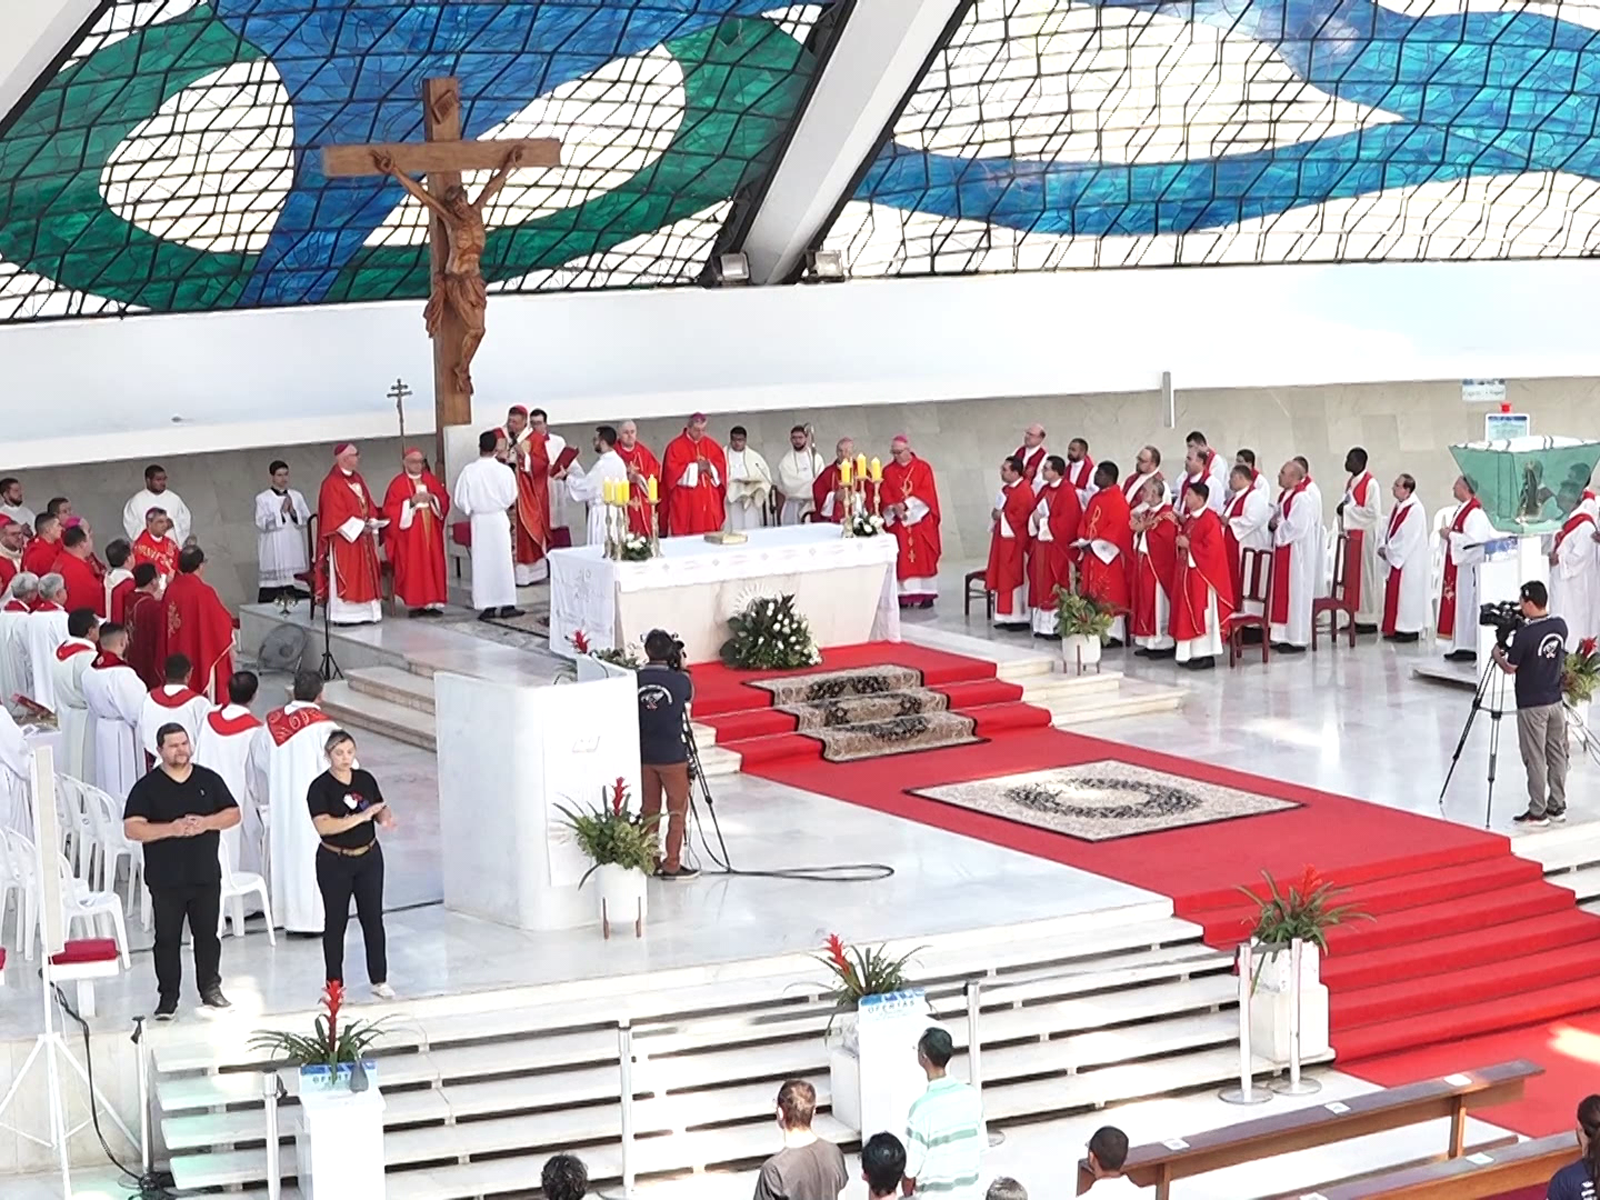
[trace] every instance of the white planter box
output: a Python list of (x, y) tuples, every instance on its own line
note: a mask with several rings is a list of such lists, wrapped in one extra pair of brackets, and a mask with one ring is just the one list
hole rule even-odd
[(1061, 645), (1064, 667), (1081, 674), (1086, 667), (1098, 665), (1101, 659), (1102, 645), (1100, 638), (1078, 635), (1063, 635)]
[[(1253, 971), (1260, 969), (1251, 1004), (1251, 1037), (1253, 1054), (1277, 1063), (1287, 1063), (1291, 1057), (1293, 1004), (1291, 955), (1288, 947), (1265, 947), (1256, 945)], [(1300, 1009), (1300, 1052), (1302, 1060), (1327, 1053), (1329, 1049), (1329, 998), (1327, 988), (1320, 983), (1320, 951), (1313, 943), (1302, 946)]]
[(857, 1012), (841, 1014), (833, 1032), (840, 1042), (829, 1050), (830, 1084), (833, 1117), (865, 1138), (886, 1130), (902, 1137), (910, 1106), (927, 1088), (926, 1076), (916, 1061), (915, 1043), (933, 1022), (922, 989), (910, 989), (895, 994), (865, 998)]
[(1572, 701), (1567, 704), (1566, 718), (1568, 723), (1569, 746), (1580, 746), (1583, 741), (1583, 731), (1590, 727), (1590, 716), (1592, 701)]
[(647, 876), (643, 872), (613, 864), (596, 867), (590, 881), (596, 891), (603, 936), (609, 939), (614, 929), (623, 932), (631, 928), (636, 937), (642, 937), (647, 911)]
[(351, 1066), (343, 1065), (336, 1074), (325, 1068), (302, 1068), (300, 1074), (300, 1127), (296, 1134), (297, 1174), (303, 1200), (385, 1200), (383, 1121), (385, 1104), (378, 1087), (377, 1066), (370, 1060), (362, 1062), (369, 1082), (366, 1091), (355, 1094), (349, 1090)]

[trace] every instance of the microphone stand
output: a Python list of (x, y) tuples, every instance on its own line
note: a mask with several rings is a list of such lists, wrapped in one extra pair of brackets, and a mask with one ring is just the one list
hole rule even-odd
[[(334, 541), (330, 537), (327, 542), (326, 560), (324, 565), (326, 593), (324, 597), (322, 631), (324, 646), (319, 673), (324, 682), (345, 678), (332, 652), (331, 632), (331, 604), (336, 592), (336, 583), (333, 568)], [(363, 536), (369, 536), (364, 530)]]

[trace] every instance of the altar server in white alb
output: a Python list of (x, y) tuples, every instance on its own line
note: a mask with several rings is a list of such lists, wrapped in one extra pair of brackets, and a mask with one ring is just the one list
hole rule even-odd
[[(273, 920), (291, 933), (320, 934), (324, 926), (324, 911), (315, 868), (319, 839), (307, 802), (309, 785), (329, 766), (323, 748), (327, 737), (339, 727), (319, 706), (323, 683), (315, 671), (298, 671), (294, 677), (292, 702), (269, 713), (249, 756), (250, 770), (257, 772), (254, 792), (267, 803), (267, 851)], [(502, 464), (495, 464), (509, 479), (510, 471)]]
[[(472, 584), (472, 602), (482, 620), (522, 616), (517, 607), (509, 509), (518, 502), (516, 474), (498, 456), (505, 438), (504, 432), (497, 429), (480, 433), (478, 459), (461, 470), (452, 493), (456, 511), (470, 518)], [(298, 814), (309, 822), (308, 810)]]
[(795, 425), (790, 432), (790, 449), (778, 460), (776, 485), (782, 504), (778, 522), (783, 525), (801, 524), (806, 514), (814, 510), (813, 488), (817, 479), (827, 468), (822, 456), (814, 449), (811, 425)]
[(240, 822), (220, 835), (233, 869), (265, 875), (261, 853), (265, 838), (260, 812), (262, 802), (261, 787), (265, 780), (265, 764), (251, 762), (251, 755), (265, 752), (256, 735), (263, 723), (248, 709), (258, 690), (258, 677), (250, 671), (237, 671), (227, 680), (228, 703), (208, 713), (201, 725), (193, 761), (216, 772), (227, 785), (240, 810)]
[(123, 517), (125, 533), (130, 542), (135, 540), (147, 529), (146, 515), (152, 508), (161, 508), (172, 522), (165, 536), (181, 549), (189, 539), (192, 521), (190, 512), (181, 498), (167, 487), (167, 471), (158, 464), (151, 464), (144, 469), (145, 488), (131, 497), (125, 506)]
[(1585, 501), (1576, 507), (1551, 540), (1549, 602), (1550, 612), (1564, 620), (1568, 629), (1568, 650), (1576, 649), (1582, 641), (1600, 635), (1600, 548), (1596, 542), (1596, 517), (1593, 502)]
[(27, 645), (28, 617), (37, 598), (39, 580), (37, 575), (27, 572), (20, 572), (13, 577), (0, 608), (0, 699), (7, 701), (16, 694), (30, 695), (31, 673)]
[(141, 748), (152, 762), (159, 759), (158, 731), (165, 724), (176, 723), (182, 726), (189, 738), (191, 747), (197, 744), (201, 724), (212, 707), (212, 702), (189, 686), (193, 665), (185, 655), (177, 654), (168, 657), (164, 665), (164, 676), (167, 682), (154, 688), (147, 694), (141, 711), (139, 734)]
[(297, 590), (301, 584), (297, 577), (308, 571), (307, 532), (311, 512), (302, 493), (289, 487), (290, 472), (287, 463), (276, 459), (270, 465), (271, 486), (255, 497), (254, 522), (258, 532), (258, 558), (259, 568), (258, 603), (268, 603), (287, 590)]
[(109, 621), (100, 627), (99, 648), (91, 669), (82, 676), (82, 693), (90, 714), (95, 756), (95, 784), (120, 803), (136, 780), (145, 773), (145, 756), (138, 742), (138, 730), (148, 692), (134, 670), (124, 659), (128, 640), (126, 627)]
[(1475, 661), (1478, 632), (1478, 566), (1483, 560), (1483, 544), (1494, 539), (1495, 530), (1478, 498), (1475, 482), (1465, 475), (1458, 477), (1453, 486), (1453, 495), (1459, 506), (1449, 526), (1441, 531), (1447, 550), (1442, 576), (1437, 632), (1439, 640), (1447, 644), (1444, 657), (1451, 661)]
[(31, 838), (33, 833), (29, 801), (33, 752), (21, 730), (5, 707), (0, 704), (0, 829), (9, 828)]
[(57, 648), (68, 638), (68, 615), (64, 607), (66, 590), (62, 575), (51, 573), (40, 578), (38, 603), (23, 625), (31, 689), (28, 696), (37, 703), (54, 712), (56, 706), (53, 665)]
[(609, 425), (597, 426), (592, 445), (598, 459), (586, 473), (575, 462), (566, 472), (565, 479), (569, 496), (575, 501), (587, 505), (586, 543), (590, 545), (603, 546), (606, 538), (606, 518), (605, 489), (608, 482), (614, 487), (628, 478), (628, 466), (616, 451), (617, 431)]
[(91, 783), (95, 780), (94, 745), (82, 683), (83, 677), (91, 668), (98, 649), (95, 639), (98, 622), (93, 610), (81, 608), (68, 614), (68, 637), (56, 650), (52, 667), (56, 717), (61, 735), (61, 770), (74, 779)]
[[(1264, 606), (1260, 600), (1244, 600), (1247, 585), (1253, 586), (1254, 581), (1244, 576), (1244, 551), (1249, 550), (1272, 552), (1274, 531), (1269, 527), (1274, 508), (1266, 492), (1254, 485), (1256, 474), (1248, 465), (1237, 464), (1230, 470), (1230, 481), (1233, 491), (1223, 509), (1224, 538), (1235, 588), (1236, 611), (1261, 615)], [(1252, 565), (1260, 564), (1261, 560), (1252, 558)]]
[[(1360, 590), (1355, 619), (1358, 634), (1377, 632), (1384, 602), (1384, 568), (1377, 552), (1381, 543), (1380, 531), (1384, 528), (1380, 485), (1368, 468), (1368, 455), (1363, 447), (1354, 447), (1347, 454), (1344, 465), (1349, 476), (1344, 494), (1336, 509), (1341, 529), (1353, 538), (1359, 533), (1361, 544), (1361, 569)], [(1346, 580), (1347, 589), (1353, 584)]]
[(1430, 551), (1427, 519), (1421, 500), (1415, 496), (1416, 482), (1410, 474), (1402, 473), (1395, 480), (1391, 490), (1396, 504), (1385, 526), (1385, 534), (1378, 552), (1385, 569), (1381, 630), (1383, 639), (1403, 643), (1415, 642), (1428, 623), (1430, 612)]
[(726, 506), (728, 518), (727, 529), (744, 530), (762, 527), (764, 514), (773, 485), (770, 469), (763, 456), (748, 445), (748, 435), (744, 426), (734, 426), (730, 431), (730, 441), (725, 453), (727, 472)]
[(1313, 601), (1319, 590), (1323, 564), (1322, 498), (1319, 490), (1301, 463), (1291, 458), (1280, 470), (1277, 510), (1268, 522), (1273, 532), (1274, 552), (1272, 610), (1268, 615), (1271, 647), (1282, 653), (1294, 654), (1303, 652), (1309, 644)]

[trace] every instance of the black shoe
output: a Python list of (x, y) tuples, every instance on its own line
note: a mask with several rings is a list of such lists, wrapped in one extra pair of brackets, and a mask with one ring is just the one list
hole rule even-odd
[(1356, 623), (1355, 630), (1358, 635), (1373, 634), (1378, 632), (1379, 628), (1376, 624), (1366, 624)]
[(1278, 653), (1289, 655), (1296, 655), (1305, 653), (1307, 648), (1304, 646), (1300, 646), (1287, 643), (1284, 643), (1274, 648)]
[(1391, 640), (1399, 644), (1413, 644), (1419, 641), (1421, 635), (1417, 632), (1402, 632), (1392, 635)]
[(171, 1022), (177, 1019), (178, 1005), (176, 999), (161, 999), (154, 1013), (154, 1020), (161, 1022)]
[(675, 869), (670, 870), (663, 866), (658, 868), (654, 873), (656, 878), (664, 880), (689, 880), (697, 877), (700, 871), (696, 868), (686, 865), (681, 865)]
[(1108, 638), (1103, 643), (1103, 649), (1120, 649), (1124, 647), (1124, 642), (1116, 638)]
[(1475, 662), (1477, 657), (1475, 650), (1455, 650), (1444, 655), (1445, 661), (1456, 662)]
[(497, 617), (497, 610), (492, 609), (486, 609), (480, 612), (477, 619), (484, 622), (495, 620)]
[(425, 617), (429, 615), (429, 610), (422, 608), (413, 608), (408, 611), (408, 618), (414, 619), (421, 617)]
[(221, 1010), (232, 1008), (231, 1004), (222, 993), (219, 987), (214, 987), (202, 993), (201, 1000), (203, 1006), (208, 1009)]
[(1158, 660), (1165, 659), (1174, 658), (1176, 654), (1176, 647), (1170, 647), (1165, 649), (1153, 649), (1149, 650), (1147, 656), (1152, 659)]
[(526, 615), (524, 611), (512, 606), (501, 607), (498, 614), (501, 619), (507, 619), (521, 617)]
[(1060, 641), (1062, 635), (1042, 632), (1036, 632), (1032, 635), (1035, 639), (1049, 641)]
[(1030, 630), (1030, 624), (1025, 623), (1012, 623), (996, 624), (995, 628), (1002, 631), (1011, 632), (1024, 632)]
[(1153, 652), (1149, 649), (1144, 647), (1140, 647), (1133, 652), (1135, 657), (1150, 657)]
[(1215, 668), (1215, 659), (1212, 655), (1203, 657), (1193, 658), (1179, 665), (1190, 670), (1207, 670)]
[(1513, 817), (1513, 823), (1523, 828), (1546, 828), (1550, 822), (1546, 816), (1533, 814), (1530, 810)]
[(934, 604), (934, 600), (931, 597), (918, 602), (917, 607), (924, 610), (933, 608)]
[(1547, 811), (1547, 816), (1550, 822), (1557, 824), (1565, 824), (1567, 820), (1567, 814), (1565, 809), (1558, 811)]

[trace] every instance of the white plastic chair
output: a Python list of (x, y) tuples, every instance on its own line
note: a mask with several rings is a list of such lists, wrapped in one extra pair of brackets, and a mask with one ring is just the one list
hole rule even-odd
[(57, 855), (61, 879), (63, 914), (68, 937), (75, 921), (87, 921), (91, 937), (98, 934), (98, 918), (105, 917), (110, 919), (123, 968), (128, 969), (131, 965), (127, 935), (122, 909), (122, 899), (115, 892), (95, 891), (74, 876), (71, 864), (65, 855)]
[(219, 841), (219, 859), (222, 875), (218, 927), (218, 937), (226, 936), (228, 920), (231, 915), (234, 937), (243, 937), (245, 932), (245, 918), (244, 897), (254, 894), (259, 896), (269, 938), (269, 945), (276, 945), (266, 881), (262, 875), (234, 870), (231, 864), (226, 844)]
[(99, 883), (102, 890), (115, 892), (123, 858), (128, 860), (128, 890), (126, 911), (132, 912), (137, 894), (146, 894), (140, 886), (143, 866), (142, 847), (125, 836), (119, 808), (112, 797), (97, 787), (81, 785), (84, 807), (88, 813), (99, 855)]
[(16, 907), (16, 945), (23, 953), (26, 960), (32, 960), (38, 921), (38, 891), (34, 881), (34, 849), (30, 841), (14, 830), (0, 830), (0, 938), (3, 938), (5, 911), (12, 901)]

